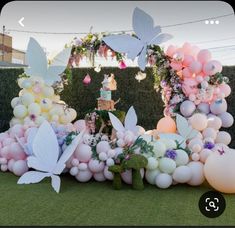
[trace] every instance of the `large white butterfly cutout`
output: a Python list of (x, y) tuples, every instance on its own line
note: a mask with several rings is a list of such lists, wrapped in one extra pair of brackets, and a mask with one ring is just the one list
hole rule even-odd
[(46, 83), (50, 86), (56, 82), (61, 81), (60, 74), (63, 73), (67, 66), (68, 62), (71, 52), (71, 47), (66, 48), (62, 51), (54, 58), (49, 66), (48, 65), (46, 54), (43, 49), (35, 39), (31, 37), (29, 41), (26, 53), (26, 60), (29, 67), (25, 68), (25, 72), (28, 76), (33, 77), (39, 77), (43, 78)]
[(124, 125), (124, 127), (122, 123), (116, 116), (109, 112), (109, 117), (113, 127), (117, 132), (124, 132), (128, 130), (134, 133), (137, 133), (138, 129), (136, 125), (137, 125), (137, 116), (135, 111), (133, 107), (134, 106), (131, 106), (128, 111), (125, 118)]
[(27, 158), (27, 163), (29, 167), (34, 169), (38, 171), (29, 171), (24, 174), (20, 178), (17, 183), (19, 184), (23, 184), (38, 183), (46, 177), (51, 177), (51, 184), (54, 189), (58, 194), (60, 187), (60, 179), (58, 175), (62, 173), (65, 168), (65, 163), (72, 155), (78, 145), (79, 144), (83, 134), (83, 131), (75, 137), (72, 142), (65, 150), (59, 158), (59, 147), (56, 135), (51, 126), (47, 121), (44, 121), (39, 128), (33, 140), (33, 155)]
[(180, 143), (182, 148), (185, 148), (186, 146), (186, 142), (188, 139), (192, 139), (192, 138), (196, 137), (199, 132), (197, 130), (193, 129), (191, 125), (189, 124), (187, 119), (184, 117), (178, 114), (176, 116), (176, 122), (178, 134), (170, 133), (161, 133), (159, 134), (160, 138), (164, 138), (176, 140)]
[(147, 63), (146, 57), (147, 49), (148, 45), (158, 45), (172, 38), (173, 36), (169, 34), (161, 34), (161, 27), (159, 26), (154, 27), (154, 22), (152, 17), (137, 7), (136, 7), (133, 14), (132, 21), (132, 26), (134, 31), (137, 38), (133, 36), (126, 34), (116, 35), (112, 35), (104, 37), (103, 40), (109, 47), (118, 52), (127, 54), (127, 57), (133, 60), (138, 56), (138, 64), (141, 70), (144, 70)]

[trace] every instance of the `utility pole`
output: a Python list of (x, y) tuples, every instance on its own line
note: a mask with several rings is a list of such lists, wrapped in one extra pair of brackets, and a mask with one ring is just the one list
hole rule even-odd
[(5, 25), (3, 25), (2, 34), (2, 61), (4, 61), (5, 49), (4, 42), (5, 44), (4, 40), (5, 42), (5, 34), (6, 28), (5, 30)]

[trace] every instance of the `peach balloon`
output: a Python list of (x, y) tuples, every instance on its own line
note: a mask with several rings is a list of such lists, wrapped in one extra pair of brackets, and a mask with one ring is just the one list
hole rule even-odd
[(183, 77), (188, 78), (192, 77), (192, 74), (188, 67), (185, 67), (182, 71), (182, 73)]
[(176, 131), (176, 124), (174, 120), (169, 116), (165, 116), (167, 117), (162, 118), (158, 121), (156, 129), (160, 132), (163, 133), (175, 133)]
[(209, 184), (218, 191), (225, 193), (235, 193), (235, 165), (234, 167), (235, 161), (235, 151), (233, 150), (228, 150), (224, 152), (226, 153), (221, 154), (217, 152), (212, 153), (207, 159), (205, 163), (204, 170), (205, 176)]
[(229, 96), (231, 92), (231, 87), (227, 84), (222, 84), (219, 86), (220, 92), (224, 93), (225, 97)]

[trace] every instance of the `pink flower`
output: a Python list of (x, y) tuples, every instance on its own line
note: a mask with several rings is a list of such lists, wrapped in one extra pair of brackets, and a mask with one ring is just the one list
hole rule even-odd
[(121, 69), (125, 69), (127, 67), (124, 61), (122, 60), (120, 61), (119, 62), (119, 68)]
[(87, 74), (83, 80), (83, 84), (85, 85), (89, 85), (91, 82), (91, 78), (89, 74)]

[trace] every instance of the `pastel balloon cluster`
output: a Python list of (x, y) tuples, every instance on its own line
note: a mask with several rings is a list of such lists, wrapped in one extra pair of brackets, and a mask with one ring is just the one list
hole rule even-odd
[[(89, 181), (93, 177), (97, 181), (105, 181), (106, 179), (111, 180), (113, 179), (113, 175), (109, 170), (108, 172), (108, 167), (114, 164), (114, 158), (116, 153), (114, 149), (111, 148), (110, 143), (106, 135), (100, 136), (102, 135), (93, 135), (86, 133), (83, 137), (82, 141), (77, 147), (73, 155), (67, 163), (66, 167), (69, 169), (70, 174), (76, 178), (80, 182), (85, 182)], [(92, 151), (94, 147), (95, 149), (96, 158)], [(97, 144), (97, 139), (99, 141)]]
[(197, 105), (204, 102), (209, 103), (218, 99), (227, 97), (231, 93), (231, 89), (225, 82), (215, 83), (210, 81), (217, 73), (221, 73), (222, 69), (221, 63), (216, 60), (213, 60), (210, 51), (206, 49), (200, 50), (197, 46), (192, 46), (188, 43), (185, 43), (182, 47), (178, 47), (170, 45), (166, 51), (166, 55), (170, 58), (170, 65), (173, 70), (175, 70), (182, 81), (182, 90), (184, 94), (189, 100), (193, 102)]
[(20, 176), (29, 170), (28, 169), (27, 163), (26, 161), (27, 155), (24, 150), (20, 144), (16, 139), (16, 135), (18, 137), (21, 143), (26, 143), (27, 137), (27, 130), (23, 125), (17, 124), (11, 128), (7, 131), (3, 133), (0, 133), (0, 161), (1, 171), (5, 172), (8, 171), (13, 172), (15, 175)]
[(75, 110), (71, 108), (65, 108), (66, 103), (60, 100), (60, 96), (55, 94), (53, 87), (49, 86), (45, 84), (42, 78), (38, 77), (33, 77), (27, 78), (23, 77), (18, 79), (18, 84), (21, 89), (23, 89), (19, 92), (19, 96), (12, 99), (11, 104), (13, 111), (14, 116), (10, 122), (10, 126), (14, 126), (16, 124), (26, 124), (30, 126), (40, 126), (43, 121), (46, 120), (50, 122), (54, 122), (62, 124), (67, 124), (72, 122), (76, 118), (77, 114)]
[(185, 150), (177, 148), (177, 145), (175, 141), (171, 139), (163, 139), (159, 138), (161, 139), (156, 140), (150, 143), (154, 146), (154, 156), (148, 156), (148, 164), (146, 168), (145, 177), (148, 183), (164, 189), (176, 184), (181, 183), (187, 183), (190, 185), (194, 186), (202, 184), (204, 182), (203, 165), (201, 162), (190, 161), (189, 157)]

